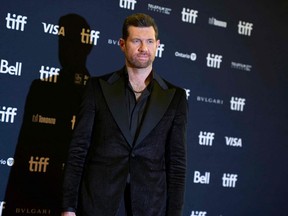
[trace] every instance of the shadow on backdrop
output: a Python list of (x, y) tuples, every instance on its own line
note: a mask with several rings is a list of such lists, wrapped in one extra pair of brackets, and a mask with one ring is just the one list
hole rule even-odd
[(86, 67), (86, 59), (92, 48), (91, 44), (85, 44), (81, 42), (81, 34), (83, 27), (86, 30), (90, 28), (84, 18), (76, 14), (69, 14), (60, 18), (59, 23), (59, 59), (62, 69), (52, 68), (42, 66), (40, 72), (40, 79), (34, 80), (31, 85), (27, 96), (22, 124), (14, 156), (15, 162), (11, 170), (7, 186), (5, 200), (6, 203), (3, 212), (3, 216), (26, 215), (60, 215), (61, 194), (62, 180), (62, 173), (75, 121), (75, 116), (77, 113), (83, 89), (90, 75)]

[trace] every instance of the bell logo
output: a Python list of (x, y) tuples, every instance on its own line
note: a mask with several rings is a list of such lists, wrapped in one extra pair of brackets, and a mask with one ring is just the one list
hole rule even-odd
[(202, 174), (198, 171), (195, 171), (194, 173), (194, 177), (193, 182), (196, 183), (205, 184), (209, 184), (210, 180), (210, 172), (205, 172), (205, 174), (204, 175), (200, 175)]
[(21, 76), (22, 63), (20, 62), (16, 62), (15, 67), (14, 65), (10, 65), (9, 67), (9, 64), (7, 60), (1, 59), (0, 66), (0, 73), (12, 75), (19, 76)]
[(47, 170), (47, 166), (49, 165), (48, 160), (49, 162), (49, 158), (41, 157), (36, 156), (34, 160), (34, 157), (32, 156), (30, 157), (29, 166), (29, 171), (32, 172), (44, 172), (44, 174)]

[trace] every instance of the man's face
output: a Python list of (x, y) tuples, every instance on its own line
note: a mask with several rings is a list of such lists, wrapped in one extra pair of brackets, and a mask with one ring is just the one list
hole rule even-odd
[(119, 40), (121, 49), (124, 53), (126, 58), (126, 63), (128, 67), (136, 68), (140, 69), (141, 68), (145, 68), (152, 67), (152, 64), (155, 58), (156, 51), (160, 41), (155, 39), (155, 32), (153, 27), (137, 27), (132, 26), (128, 27), (129, 36), (126, 40), (122, 39)]

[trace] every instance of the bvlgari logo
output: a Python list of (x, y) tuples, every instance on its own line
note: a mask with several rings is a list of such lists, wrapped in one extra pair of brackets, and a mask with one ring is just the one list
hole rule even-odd
[(51, 209), (34, 208), (33, 208), (16, 208), (15, 211), (16, 214), (27, 215), (51, 215)]
[(198, 102), (210, 103), (212, 104), (223, 105), (224, 103), (225, 102), (221, 99), (214, 98), (201, 96), (197, 96), (196, 99)]

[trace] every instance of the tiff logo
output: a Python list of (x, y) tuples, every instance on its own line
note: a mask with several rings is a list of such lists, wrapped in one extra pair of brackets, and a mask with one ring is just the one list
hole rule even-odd
[(251, 36), (252, 29), (253, 25), (254, 24), (242, 21), (239, 21), (238, 26), (238, 33), (242, 35)]
[(2, 216), (3, 209), (5, 209), (5, 201), (1, 201), (0, 204), (0, 216)]
[(186, 93), (186, 98), (188, 101), (188, 99), (190, 95), (190, 89), (185, 89), (184, 87), (184, 89)]
[(1, 122), (12, 123), (14, 122), (14, 119), (17, 114), (17, 112), (16, 114), (17, 108), (15, 108), (3, 106), (1, 111), (1, 108), (0, 111), (0, 120)]
[(230, 109), (234, 111), (240, 111), (242, 112), (244, 110), (245, 100), (244, 98), (232, 97), (231, 96), (230, 105)]
[(76, 120), (76, 115), (73, 115), (71, 121), (71, 128), (73, 131), (75, 126)]
[(164, 46), (166, 45), (162, 44), (159, 44), (159, 45), (156, 52), (156, 57), (157, 57), (161, 58), (162, 56), (163, 50), (164, 52)]
[(32, 172), (46, 172), (47, 168), (48, 164), (49, 166), (48, 160), (49, 162), (49, 158), (41, 157), (40, 158), (37, 156), (35, 157), (35, 161), (33, 156), (30, 157), (29, 166), (29, 171)]
[(206, 216), (207, 214), (207, 212), (205, 211), (192, 211), (190, 216)]
[(222, 57), (223, 56), (219, 55), (208, 53), (207, 58), (206, 56), (207, 61), (207, 65), (208, 67), (217, 68), (219, 69), (220, 67), (220, 65), (222, 61)]
[(196, 183), (205, 184), (209, 184), (210, 180), (210, 172), (205, 172), (205, 174), (204, 175), (200, 175), (202, 174), (198, 171), (195, 171), (194, 173), (194, 177), (193, 182)]
[(85, 44), (90, 44), (97, 45), (97, 40), (98, 40), (100, 36), (99, 37), (100, 32), (98, 31), (82, 28), (81, 37), (81, 42)]
[(27, 17), (25, 16), (13, 14), (12, 16), (12, 18), (10, 13), (8, 13), (6, 17), (6, 27), (9, 29), (24, 31), (25, 24), (27, 24)]
[(199, 137), (199, 144), (201, 145), (212, 146), (214, 138), (215, 133), (207, 132), (200, 131), (200, 133), (198, 137)]
[(236, 174), (234, 174), (224, 173), (222, 179), (222, 186), (225, 187), (235, 188), (236, 187), (236, 183), (238, 175)]
[(122, 8), (134, 10), (135, 8), (135, 6), (137, 2), (136, 0), (120, 0), (119, 3), (120, 8)]
[(198, 17), (197, 13), (198, 15), (198, 11), (197, 10), (193, 10), (188, 8), (183, 8), (182, 13), (181, 11), (182, 17), (182, 21), (185, 22), (191, 23), (195, 24), (196, 22), (196, 18)]
[(40, 79), (41, 81), (50, 82), (56, 83), (57, 81), (57, 77), (58, 79), (60, 69), (58, 68), (50, 67), (46, 66), (46, 68), (43, 66), (41, 66), (41, 68), (39, 72), (40, 72)]

